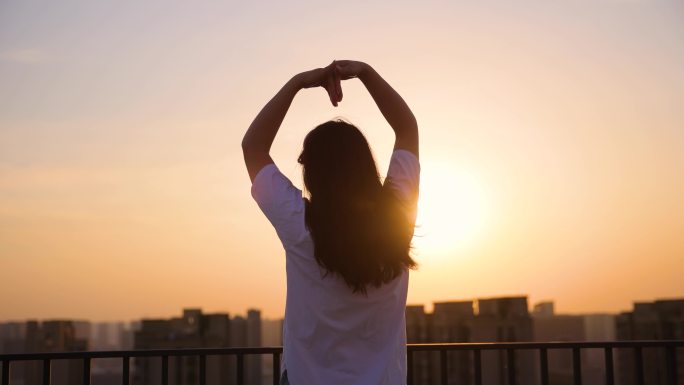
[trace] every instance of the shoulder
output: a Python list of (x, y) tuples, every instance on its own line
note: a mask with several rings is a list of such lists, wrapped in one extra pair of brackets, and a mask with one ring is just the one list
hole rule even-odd
[(395, 149), (392, 154), (385, 184), (400, 193), (403, 198), (417, 198), (420, 176), (420, 164), (417, 156), (410, 151), (402, 149)]
[(397, 166), (411, 167), (415, 168), (420, 169), (420, 164), (418, 156), (414, 152), (404, 149), (399, 148), (395, 148), (392, 153), (390, 161), (390, 172), (393, 168), (392, 165)]
[(274, 227), (283, 243), (297, 241), (305, 231), (304, 217), (305, 203), (301, 190), (294, 186), (290, 180), (282, 173), (274, 163), (266, 164), (256, 175), (251, 186), (251, 194), (254, 199), (264, 214)]

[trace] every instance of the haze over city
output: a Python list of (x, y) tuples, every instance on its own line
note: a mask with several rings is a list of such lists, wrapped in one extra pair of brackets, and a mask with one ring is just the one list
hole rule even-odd
[[(681, 108), (684, 92), (684, 3), (675, 1), (521, 1), (386, 3), (174, 3), (159, 1), (106, 4), (77, 0), (57, 3), (6, 1), (0, 5), (0, 296), (0, 320), (38, 318), (134, 319), (170, 316), (187, 307), (239, 313), (254, 305), (268, 318), (282, 317), (285, 298), (284, 253), (274, 231), (253, 202), (239, 142), (258, 109), (294, 74), (342, 59), (361, 59), (381, 71), (410, 104), (421, 129), (421, 192), (414, 253), (419, 269), (411, 273), (408, 304), (429, 304), (435, 301), (529, 294), (532, 303), (553, 298), (561, 313), (614, 312), (630, 309), (633, 301), (684, 296), (684, 202), (684, 115)], [(299, 92), (276, 139), (272, 153), (281, 170), (301, 188), (301, 171), (296, 162), (304, 135), (317, 124), (339, 115), (358, 125), (367, 137), (384, 175), (394, 136), (360, 83), (348, 80), (344, 86), (344, 102), (334, 109), (321, 89)]]

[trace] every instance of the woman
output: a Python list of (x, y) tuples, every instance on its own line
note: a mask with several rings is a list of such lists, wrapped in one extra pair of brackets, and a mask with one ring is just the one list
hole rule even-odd
[[(405, 310), (409, 269), (416, 266), (409, 253), (415, 220), (419, 178), (418, 131), (415, 117), (398, 93), (369, 65), (355, 61), (337, 61), (326, 67), (300, 73), (287, 82), (252, 122), (242, 142), (245, 161), (252, 184), (252, 195), (275, 229), (286, 252), (287, 292), (284, 326), (284, 351), (281, 370), (282, 384), (305, 385), (393, 385), (406, 383), (406, 359)], [(395, 133), (395, 143), (386, 180), (382, 183), (366, 139), (354, 125), (340, 120), (323, 123), (307, 134), (299, 160), (303, 167), (304, 184), (309, 194), (308, 200), (278, 169), (269, 155), (271, 144), (294, 97), (300, 89), (320, 86), (326, 89), (334, 107), (342, 100), (341, 80), (357, 78), (364, 84)]]

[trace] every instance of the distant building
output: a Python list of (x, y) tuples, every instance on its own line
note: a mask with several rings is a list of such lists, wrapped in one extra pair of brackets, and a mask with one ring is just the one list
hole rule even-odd
[(586, 339), (588, 341), (614, 341), (616, 337), (616, 315), (612, 314), (584, 314)]
[[(410, 305), (406, 307), (406, 329), (407, 343), (428, 343), (433, 342), (432, 321), (433, 317), (433, 313), (426, 313), (423, 305)], [(434, 371), (436, 367), (434, 363), (435, 357), (438, 357), (438, 353), (430, 352), (416, 352), (413, 356), (412, 368), (413, 370), (413, 382), (416, 384), (424, 384), (429, 385), (433, 383)]]
[(133, 323), (124, 324), (124, 327), (119, 336), (118, 346), (123, 350), (129, 350), (133, 349), (134, 344), (134, 340), (135, 326)]
[[(473, 301), (457, 301), (453, 302), (442, 302), (434, 303), (434, 309), (431, 322), (432, 330), (431, 342), (436, 342), (440, 341), (449, 342), (473, 342), (472, 337), (476, 324)], [(447, 367), (449, 384), (457, 384), (470, 383), (472, 375), (472, 362), (471, 353), (466, 351), (454, 351), (447, 354)], [(439, 379), (440, 374), (439, 359), (438, 355), (433, 354), (431, 358), (431, 370), (433, 381)]]
[[(24, 353), (66, 352), (71, 351), (85, 351), (89, 347), (86, 339), (77, 338), (76, 329), (72, 321), (64, 320), (52, 320), (40, 322), (29, 320), (26, 324), (24, 347)], [(53, 360), (50, 367), (51, 379), (51, 385), (63, 385), (82, 383), (83, 365), (82, 360)], [(37, 384), (42, 382), (42, 362), (32, 361), (22, 363), (16, 372), (23, 373), (24, 384)]]
[[(98, 322), (88, 323), (90, 331), (90, 349), (96, 351), (123, 350), (129, 350), (133, 348), (133, 337), (129, 327), (125, 322)], [(113, 384), (119, 384), (121, 375), (121, 359), (109, 358), (111, 359), (99, 359), (91, 361), (91, 375), (93, 383), (105, 385)], [(86, 329), (84, 326), (84, 333)]]
[(551, 317), (555, 315), (555, 305), (553, 301), (546, 301), (535, 304), (533, 309), (532, 316), (537, 318), (546, 317)]
[(90, 321), (80, 320), (74, 320), (72, 322), (74, 326), (76, 339), (89, 340), (89, 347), (92, 348), (91, 341), (92, 324)]
[[(249, 310), (247, 318), (235, 317), (231, 320), (227, 313), (203, 314), (200, 309), (184, 309), (182, 317), (167, 319), (143, 319), (139, 330), (134, 333), (134, 349), (164, 349), (210, 347), (232, 347), (259, 346), (261, 342), (261, 328), (260, 311)], [(168, 373), (169, 385), (188, 385), (197, 383), (199, 374), (198, 357), (169, 358)], [(236, 356), (207, 356), (206, 374), (208, 383), (236, 384)], [(132, 383), (141, 385), (161, 383), (161, 366), (160, 359), (134, 359), (135, 374)], [(257, 356), (245, 356), (244, 363), (245, 385), (261, 385), (261, 358)]]
[[(584, 314), (572, 315), (555, 313), (555, 307), (553, 301), (545, 301), (535, 305), (532, 313), (534, 329), (534, 339), (538, 342), (554, 342), (611, 341), (615, 339), (615, 316), (610, 314)], [(573, 373), (573, 358), (571, 349), (552, 349), (547, 351), (550, 382), (557, 385), (574, 384)], [(604, 381), (605, 373), (604, 353), (602, 349), (583, 349), (581, 353), (582, 381), (589, 384), (600, 383)]]
[(283, 318), (277, 319), (261, 319), (262, 327), (262, 346), (282, 346), (283, 342)]
[[(476, 301), (435, 302), (433, 314), (425, 313), (423, 306), (406, 306), (407, 343), (487, 342), (533, 341), (532, 324), (526, 297), (480, 299)], [(472, 352), (454, 351), (447, 354), (448, 384), (473, 384), (474, 374)], [(414, 383), (430, 385), (441, 383), (439, 360), (439, 353), (431, 352), (420, 352), (413, 355)], [(498, 352), (482, 351), (482, 367), (487, 369), (483, 371), (483, 384), (492, 385), (507, 385), (507, 356)], [(524, 352), (516, 354), (514, 362), (517, 382), (521, 384), (534, 384), (535, 374), (534, 358)]]
[[(259, 310), (249, 309), (247, 312), (247, 328), (246, 333), (247, 337), (246, 346), (250, 346), (255, 347), (262, 346), (262, 336), (261, 313)], [(262, 370), (263, 362), (262, 355), (250, 355), (245, 357), (245, 383), (253, 385), (261, 385), (263, 374)]]
[[(478, 313), (471, 337), (473, 342), (525, 342), (533, 341), (533, 329), (532, 320), (528, 308), (527, 297), (521, 296), (519, 297), (511, 297), (484, 299), (478, 300)], [(507, 371), (509, 365), (505, 351), (484, 351), (482, 355), (482, 365), (488, 369), (483, 371), (483, 384), (507, 385)], [(515, 351), (514, 360), (516, 383), (521, 384), (534, 384), (537, 377), (536, 364), (538, 360), (533, 351)]]
[[(247, 317), (237, 316), (231, 320), (230, 339), (231, 346), (237, 347), (254, 346), (261, 346), (261, 340), (260, 336), (261, 331), (260, 316), (258, 312), (254, 313), (250, 310)], [(262, 364), (262, 357), (259, 355), (244, 356), (245, 384), (253, 384), (261, 383), (263, 375)], [(230, 371), (235, 374), (236, 366), (235, 360), (230, 363)]]
[[(653, 302), (636, 302), (631, 312), (624, 312), (617, 316), (616, 329), (617, 340), (684, 340), (684, 298), (674, 300), (657, 300)], [(643, 349), (642, 353), (645, 382), (654, 385), (666, 384), (665, 353), (663, 349)], [(635, 384), (634, 375), (636, 367), (634, 353), (629, 349), (617, 349), (617, 366), (619, 383), (623, 385), (630, 385)], [(684, 358), (684, 354), (677, 354), (676, 368), (681, 368), (678, 372), (678, 383), (684, 383)]]
[(25, 348), (26, 322), (8, 322), (0, 324), (0, 353), (20, 353), (24, 352)]
[[(266, 346), (270, 347), (283, 345), (283, 318), (278, 319), (261, 319), (261, 334), (262, 340), (261, 342), (262, 346)], [(273, 371), (273, 359), (272, 355), (266, 355), (262, 357), (263, 362), (262, 367), (262, 384), (267, 384), (272, 375)]]
[(91, 344), (94, 350), (111, 350), (110, 335), (110, 323), (103, 322), (93, 324), (94, 330), (93, 337), (91, 341)]
[[(616, 330), (615, 326), (616, 322), (616, 314), (584, 314), (585, 341), (595, 341), (599, 342), (612, 341), (616, 339)], [(601, 349), (587, 349), (583, 351), (583, 359), (587, 359), (583, 364), (583, 369), (587, 367), (587, 372), (593, 374), (583, 383), (600, 383), (603, 379), (605, 369), (605, 352)]]

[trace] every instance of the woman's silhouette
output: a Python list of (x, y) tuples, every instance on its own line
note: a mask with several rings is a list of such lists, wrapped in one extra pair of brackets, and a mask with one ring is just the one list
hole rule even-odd
[[(268, 102), (251, 124), (242, 142), (245, 161), (252, 184), (252, 195), (275, 229), (286, 252), (287, 292), (284, 326), (284, 351), (282, 363), (282, 384), (305, 385), (393, 385), (406, 383), (406, 364), (405, 309), (408, 284), (408, 269), (416, 266), (409, 254), (415, 220), (419, 181), (418, 134), (416, 119), (399, 94), (370, 66), (361, 62), (346, 60), (296, 75)], [(386, 180), (382, 184), (366, 138), (354, 125), (340, 120), (329, 121), (318, 126), (307, 135), (298, 161), (303, 167), (304, 184), (309, 193), (308, 199), (278, 170), (269, 154), (273, 140), (294, 97), (300, 89), (320, 86), (326, 89), (334, 106), (342, 100), (341, 80), (360, 78), (397, 136)]]

